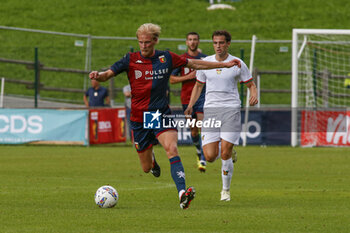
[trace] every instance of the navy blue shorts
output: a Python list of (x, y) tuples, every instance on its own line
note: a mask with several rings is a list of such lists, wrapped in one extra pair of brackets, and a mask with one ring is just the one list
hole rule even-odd
[[(164, 127), (163, 122), (164, 121), (161, 121), (160, 128), (150, 129), (144, 128), (144, 126), (143, 122), (137, 122), (131, 121), (131, 126), (135, 147), (137, 151), (138, 152), (142, 152), (159, 143), (157, 139), (158, 136), (162, 133), (169, 130), (173, 130), (177, 131), (176, 127), (173, 127), (169, 122), (174, 120), (170, 117), (166, 117), (166, 123)], [(171, 111), (168, 107), (165, 111), (161, 112), (163, 116), (164, 115), (171, 116)]]
[[(192, 118), (197, 118), (197, 113), (203, 113), (203, 108), (205, 100), (204, 96), (201, 95), (198, 99), (193, 107)], [(187, 109), (188, 105), (189, 104), (182, 104), (183, 110), (184, 112)]]

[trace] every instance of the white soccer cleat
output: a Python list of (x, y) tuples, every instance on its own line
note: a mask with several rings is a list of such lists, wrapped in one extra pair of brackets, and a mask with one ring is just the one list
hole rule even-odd
[(222, 190), (221, 193), (221, 201), (230, 201), (230, 191), (228, 191)]

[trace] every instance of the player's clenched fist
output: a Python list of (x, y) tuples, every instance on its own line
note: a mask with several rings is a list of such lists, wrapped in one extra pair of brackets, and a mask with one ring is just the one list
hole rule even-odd
[(193, 110), (193, 108), (191, 107), (187, 107), (187, 108), (184, 112), (186, 118), (191, 118)]
[(258, 100), (256, 96), (251, 96), (249, 100), (249, 102), (250, 106), (254, 106), (255, 105), (258, 103)]
[(89, 78), (92, 79), (98, 79), (99, 73), (98, 71), (92, 71), (91, 73), (90, 71)]
[(229, 65), (227, 67), (229, 68), (233, 66), (239, 66), (237, 67), (241, 68), (241, 64), (240, 60), (236, 59), (234, 59), (226, 63)]

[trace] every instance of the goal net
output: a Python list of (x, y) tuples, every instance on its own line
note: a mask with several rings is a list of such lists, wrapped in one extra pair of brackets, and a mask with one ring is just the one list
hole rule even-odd
[(350, 146), (350, 138), (349, 129), (350, 113), (349, 109), (350, 105), (350, 30), (327, 30), (305, 29), (293, 29), (292, 73), (292, 146), (300, 145), (303, 146)]

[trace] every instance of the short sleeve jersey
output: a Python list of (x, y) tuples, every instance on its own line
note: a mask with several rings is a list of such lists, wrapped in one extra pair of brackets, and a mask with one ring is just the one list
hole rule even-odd
[[(246, 83), (252, 80), (252, 76), (248, 68), (244, 62), (238, 58), (233, 56), (229, 54), (228, 58), (223, 62), (227, 62), (233, 59), (238, 59), (241, 63), (241, 68), (235, 66), (228, 68), (221, 68), (206, 70), (197, 70), (197, 81), (201, 83), (206, 84), (205, 108), (212, 107), (229, 107), (240, 108), (241, 102), (239, 96), (237, 85), (237, 82)], [(214, 55), (203, 58), (207, 61), (217, 62)]]
[(167, 89), (170, 75), (173, 69), (186, 65), (188, 61), (187, 59), (169, 51), (158, 51), (157, 49), (152, 57), (143, 57), (139, 51), (126, 54), (124, 57), (112, 65), (110, 69), (117, 75), (118, 74), (125, 71), (127, 74), (131, 88), (132, 99), (131, 100), (131, 121), (139, 122), (143, 122), (143, 111), (153, 111), (166, 109), (168, 106)]
[(96, 90), (91, 87), (86, 91), (85, 96), (89, 97), (88, 102), (89, 100), (89, 106), (93, 107), (104, 106), (104, 100), (108, 95), (108, 91), (105, 87), (101, 87), (101, 86)]
[[(192, 91), (193, 88), (196, 82), (196, 79), (191, 79), (193, 80), (187, 80), (182, 82), (181, 97), (181, 103), (184, 104), (189, 104), (190, 99)], [(186, 75), (195, 70), (187, 67), (176, 68), (172, 73), (172, 75), (178, 75), (180, 74), (182, 76)], [(190, 59), (201, 59), (205, 57), (206, 57), (206, 55), (202, 53), (199, 53), (197, 56), (193, 57), (188, 54), (189, 53), (185, 53), (180, 56)], [(204, 98), (205, 92), (205, 88), (203, 88), (200, 98)]]

